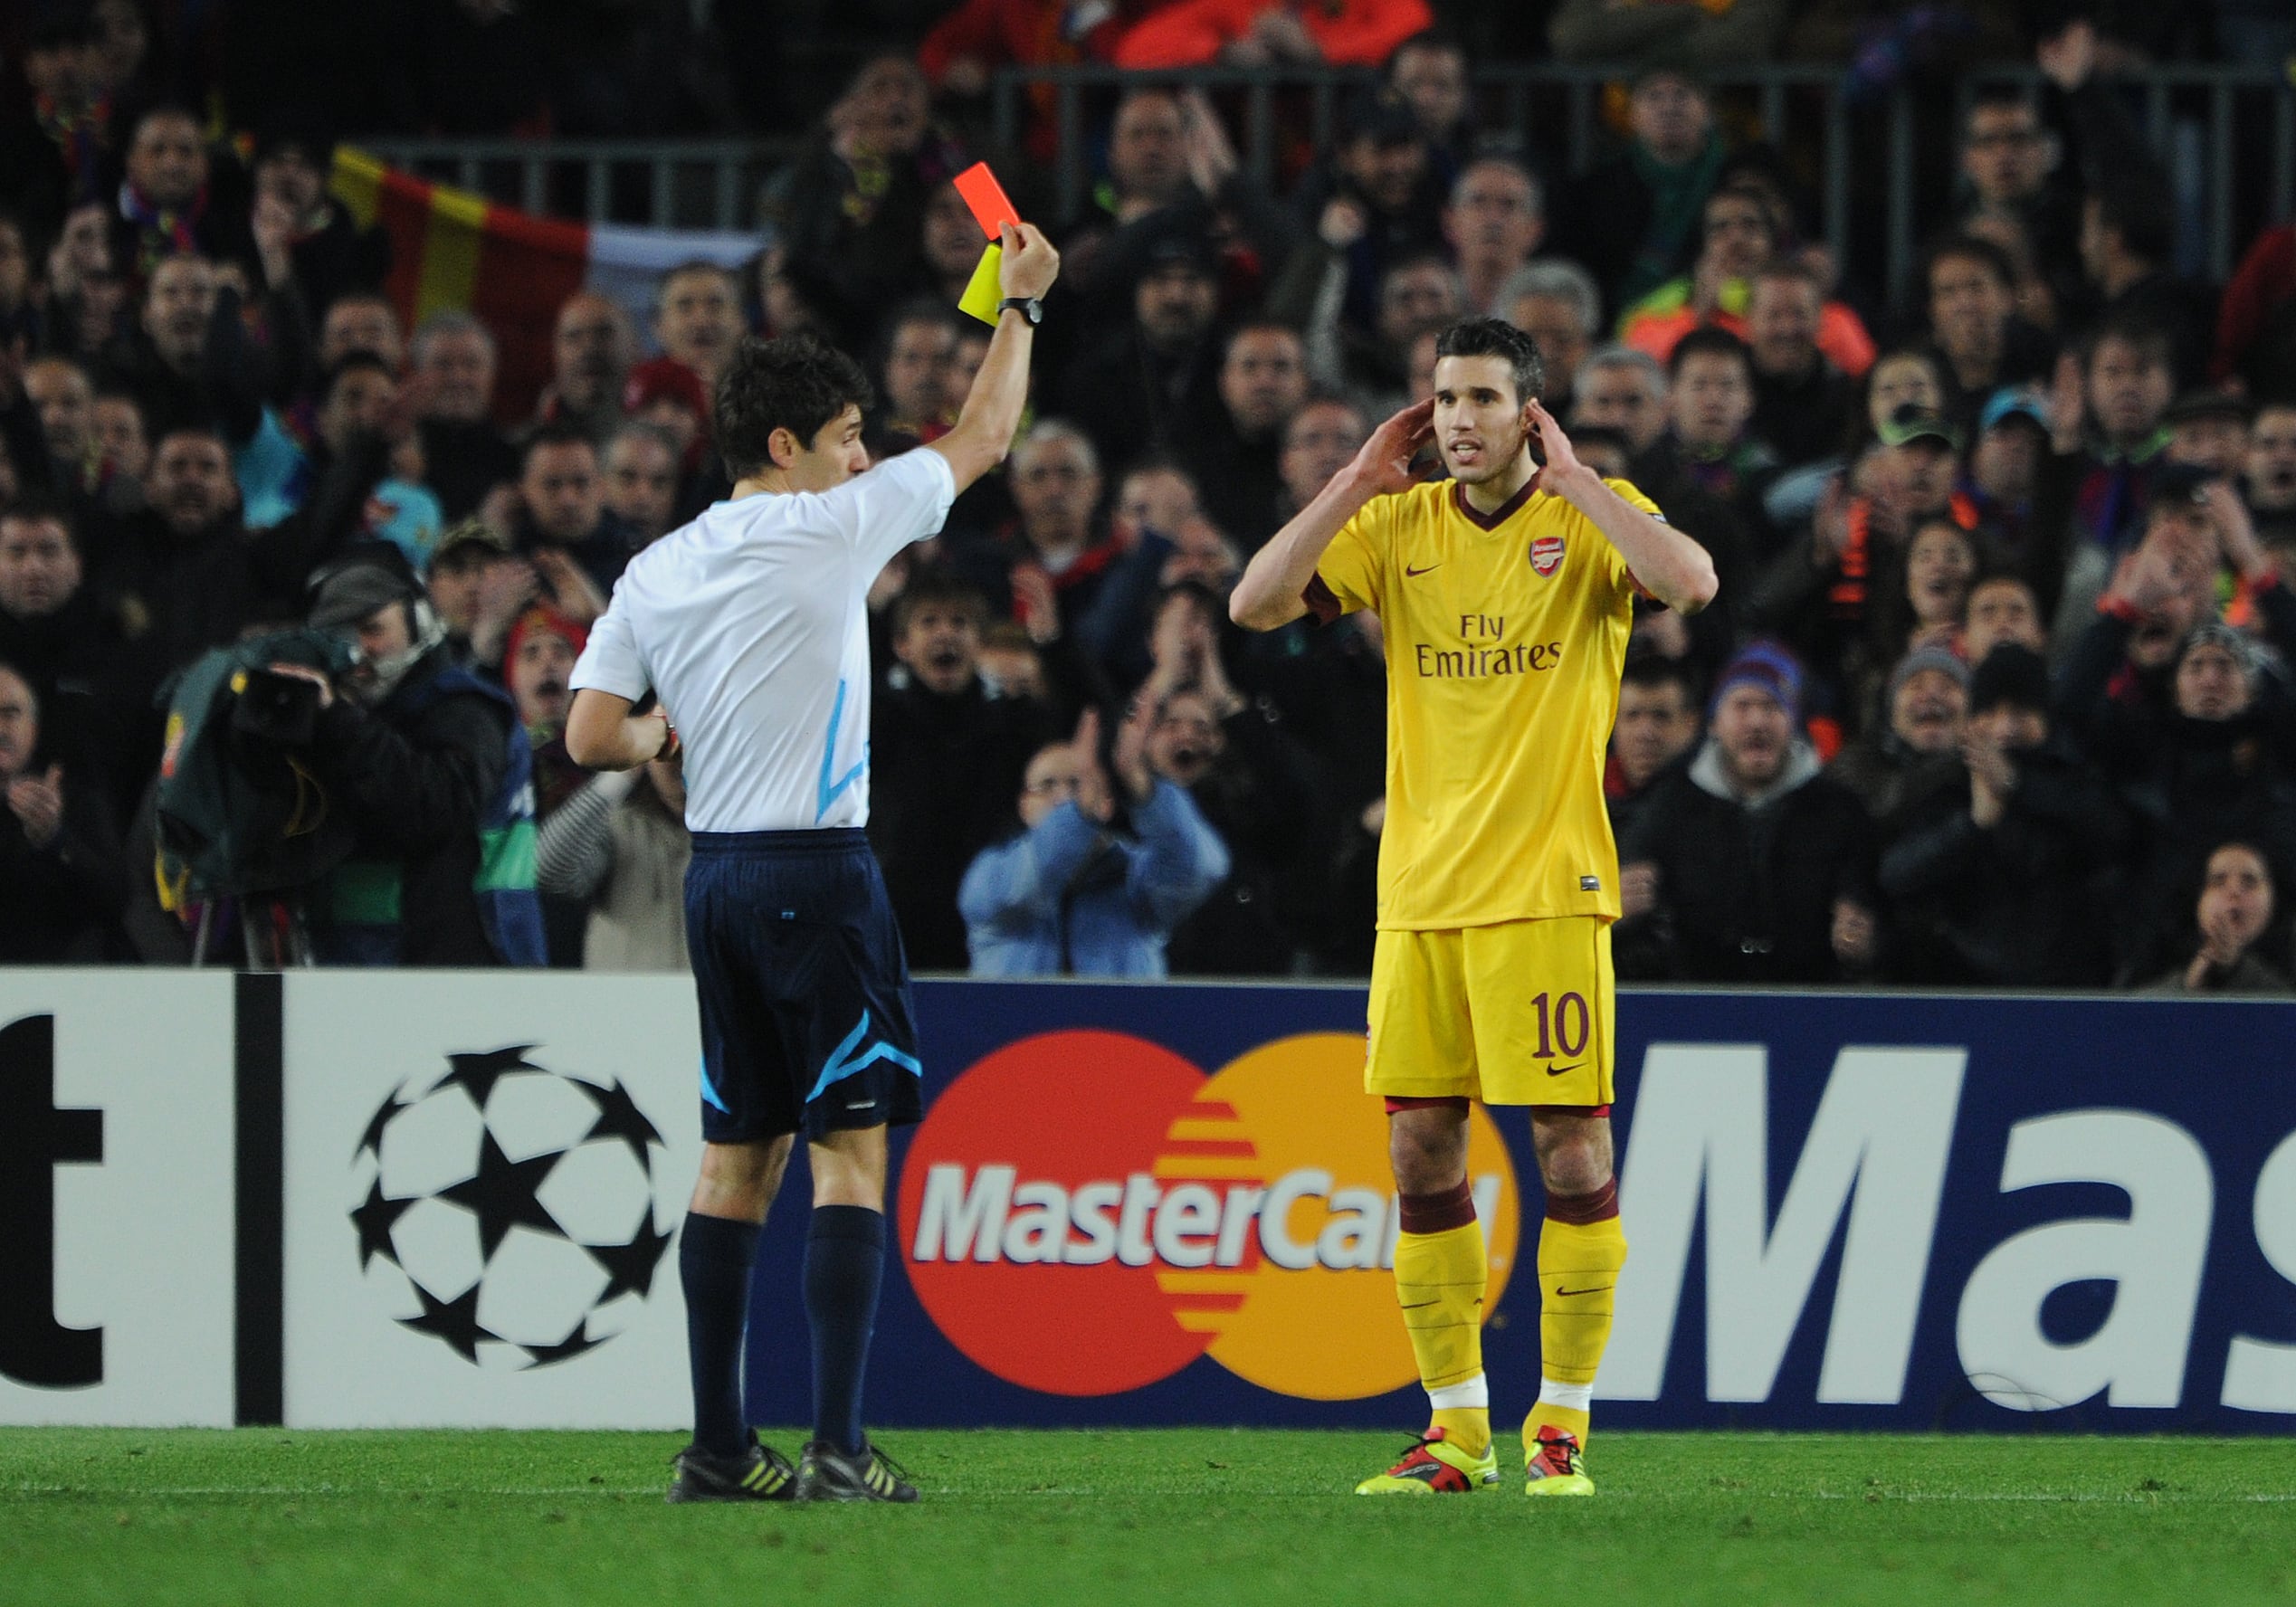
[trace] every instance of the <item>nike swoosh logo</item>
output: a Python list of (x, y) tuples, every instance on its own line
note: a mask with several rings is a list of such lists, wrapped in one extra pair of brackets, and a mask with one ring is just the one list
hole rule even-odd
[(1415, 577), (1431, 572), (1441, 566), (1440, 561), (1438, 564), (1418, 568), (1415, 568), (1407, 566), (1405, 572), (1407, 577)]
[(1586, 1062), (1575, 1062), (1569, 1065), (1558, 1067), (1549, 1065), (1544, 1069), (1549, 1077), (1559, 1076), (1581, 1068)]
[(1558, 1297), (1569, 1297), (1585, 1295), (1614, 1289), (1615, 1286), (1595, 1286), (1586, 1288), (1575, 1290), (1566, 1288), (1558, 1285), (1555, 1292)]

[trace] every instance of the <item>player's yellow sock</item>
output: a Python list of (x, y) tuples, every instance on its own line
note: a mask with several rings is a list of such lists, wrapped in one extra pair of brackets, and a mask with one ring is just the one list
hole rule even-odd
[(1615, 1288), (1627, 1254), (1614, 1181), (1586, 1195), (1549, 1194), (1537, 1256), (1541, 1289), (1541, 1390), (1524, 1424), (1528, 1450), (1542, 1425), (1576, 1434), (1583, 1449), (1588, 1438), (1592, 1388), (1611, 1327)]
[(1490, 1445), (1487, 1386), (1482, 1369), (1481, 1330), (1489, 1260), (1467, 1183), (1463, 1180), (1453, 1189), (1426, 1195), (1403, 1194), (1399, 1201), (1402, 1226), (1396, 1250), (1395, 1271), (1399, 1304), (1433, 1411), (1432, 1425), (1444, 1429), (1448, 1440), (1473, 1456), (1481, 1456)]

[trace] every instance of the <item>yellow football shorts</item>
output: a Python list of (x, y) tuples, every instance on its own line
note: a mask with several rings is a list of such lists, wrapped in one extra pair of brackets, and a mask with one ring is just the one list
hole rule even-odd
[(1607, 1106), (1614, 1098), (1615, 994), (1609, 922), (1595, 917), (1564, 917), (1443, 930), (1380, 930), (1377, 935), (1370, 990), (1367, 1090), (1388, 1098), (1467, 1098), (1491, 1105)]

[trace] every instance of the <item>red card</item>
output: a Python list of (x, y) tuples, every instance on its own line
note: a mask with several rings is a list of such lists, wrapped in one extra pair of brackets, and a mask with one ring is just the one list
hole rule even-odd
[(1000, 238), (1000, 224), (1019, 223), (1018, 214), (986, 162), (980, 162), (956, 176), (954, 183), (988, 239), (995, 242)]

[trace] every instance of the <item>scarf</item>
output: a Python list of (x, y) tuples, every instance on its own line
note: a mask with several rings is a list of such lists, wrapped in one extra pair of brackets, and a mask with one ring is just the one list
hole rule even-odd
[(1634, 170), (1653, 195), (1650, 222), (1620, 288), (1620, 301), (1631, 303), (1674, 273), (1684, 247), (1700, 225), (1701, 207), (1713, 187), (1724, 160), (1724, 148), (1719, 132), (1710, 132), (1704, 148), (1685, 164), (1675, 166), (1662, 163), (1638, 142), (1628, 152)]
[(36, 95), (33, 109), (35, 120), (43, 134), (58, 147), (68, 176), (71, 204), (92, 199), (94, 181), (102, 147), (108, 143), (112, 106), (109, 93), (80, 106), (66, 106), (50, 94)]
[(130, 182), (124, 182), (119, 192), (119, 209), (120, 216), (138, 226), (140, 246), (138, 271), (147, 278), (158, 261), (167, 256), (199, 253), (196, 232), (210, 201), (208, 188), (204, 184), (188, 206), (179, 209), (167, 209), (149, 200)]

